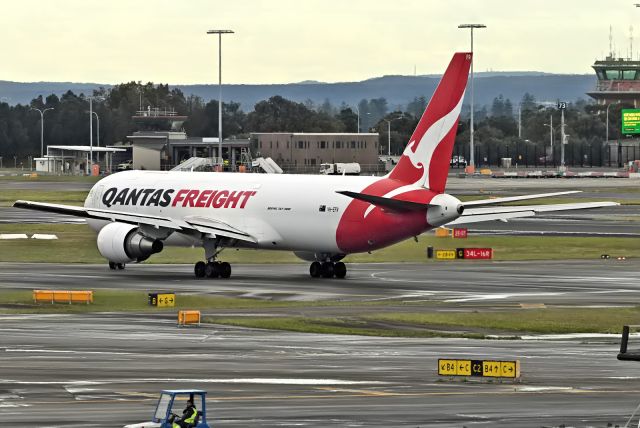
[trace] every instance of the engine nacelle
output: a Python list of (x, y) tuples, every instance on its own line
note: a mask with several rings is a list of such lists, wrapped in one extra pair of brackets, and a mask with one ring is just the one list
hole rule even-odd
[(118, 222), (114, 222), (107, 225), (100, 230), (97, 239), (97, 247), (102, 256), (114, 263), (140, 262), (146, 259), (153, 254), (161, 252), (163, 248), (163, 241), (147, 237), (139, 233), (138, 227), (133, 225)]
[(464, 210), (464, 207), (460, 200), (449, 194), (438, 194), (428, 203), (431, 205), (435, 205), (429, 207), (427, 211), (427, 221), (429, 225), (436, 227), (447, 224), (461, 216)]

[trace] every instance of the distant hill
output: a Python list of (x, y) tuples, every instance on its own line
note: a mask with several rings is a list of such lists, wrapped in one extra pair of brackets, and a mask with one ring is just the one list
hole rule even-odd
[[(240, 103), (244, 111), (251, 111), (256, 102), (278, 95), (291, 100), (301, 102), (309, 100), (321, 105), (327, 98), (333, 105), (338, 106), (343, 102), (349, 105), (354, 105), (364, 98), (386, 98), (391, 109), (403, 107), (415, 97), (423, 96), (430, 98), (440, 78), (435, 75), (423, 76), (384, 76), (358, 82), (328, 83), (309, 81), (287, 84), (251, 84), (223, 85), (223, 100), (232, 100)], [(596, 75), (571, 75), (549, 74), (537, 72), (488, 72), (476, 73), (475, 86), (475, 101), (477, 105), (490, 104), (494, 98), (501, 94), (516, 105), (526, 91), (531, 93), (540, 101), (553, 101), (559, 99), (574, 101), (581, 98), (589, 98), (584, 94), (595, 87)], [(108, 88), (113, 85), (95, 83), (43, 82), (24, 83), (5, 81), (0, 81), (0, 100), (14, 104), (27, 104), (39, 95), (47, 96), (54, 93), (59, 96), (69, 90), (77, 94), (81, 93), (88, 94), (95, 88), (102, 87)], [(206, 101), (217, 99), (218, 89), (216, 84), (172, 85), (181, 89), (187, 96), (191, 94), (198, 95)]]

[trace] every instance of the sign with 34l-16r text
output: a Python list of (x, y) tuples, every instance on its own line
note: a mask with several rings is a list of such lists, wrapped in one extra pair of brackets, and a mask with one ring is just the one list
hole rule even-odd
[(622, 113), (622, 134), (640, 134), (640, 109), (623, 109), (621, 113)]

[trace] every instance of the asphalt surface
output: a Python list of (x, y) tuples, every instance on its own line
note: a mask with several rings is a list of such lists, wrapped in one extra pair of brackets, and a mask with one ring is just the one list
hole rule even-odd
[[(561, 427), (601, 427), (623, 425), (640, 402), (640, 363), (616, 361), (620, 337), (608, 335), (583, 335), (548, 337), (525, 337), (519, 340), (425, 339), (384, 338), (291, 333), (209, 325), (198, 328), (177, 328), (174, 314), (0, 315), (0, 426), (57, 427), (117, 426), (151, 419), (159, 390), (166, 388), (201, 388), (208, 391), (209, 422), (214, 426), (243, 427)], [(0, 263), (0, 302), (4, 290), (37, 288), (78, 289), (122, 288), (149, 291), (172, 291), (275, 300), (313, 301), (322, 300), (370, 301), (389, 300), (396, 311), (406, 301), (436, 302), (424, 309), (465, 311), (544, 306), (601, 307), (634, 307), (640, 299), (640, 260), (610, 260), (519, 262), (432, 262), (424, 264), (351, 264), (347, 280), (309, 279), (306, 264), (278, 265), (234, 265), (230, 280), (194, 280), (191, 265), (128, 265), (125, 271), (110, 271), (106, 265)], [(634, 206), (562, 214), (509, 222), (471, 225), (472, 233), (610, 233), (616, 236), (636, 236), (638, 211)], [(567, 189), (608, 187), (596, 197), (636, 198), (634, 193), (623, 189), (639, 185), (632, 180), (506, 180), (450, 178), (449, 188), (453, 194), (509, 195)], [(523, 377), (519, 383), (441, 378), (437, 374), (437, 358), (520, 360)], [(65, 216), (45, 217), (40, 213), (1, 208), (0, 223), (66, 222)], [(256, 310), (252, 315), (326, 315), (329, 310), (348, 312), (350, 307), (331, 308)], [(24, 188), (42, 188), (42, 183), (27, 183)], [(218, 310), (211, 314), (230, 314), (238, 310)]]
[(585, 305), (635, 305), (640, 299), (640, 260), (597, 259), (584, 261), (541, 261), (507, 262), (442, 261), (423, 264), (348, 264), (348, 276), (346, 280), (309, 278), (307, 264), (234, 265), (231, 279), (195, 279), (192, 265), (156, 265), (152, 264), (130, 265), (123, 271), (112, 271), (105, 265), (14, 263), (0, 263), (0, 287), (14, 289), (52, 288), (57, 289), (93, 289), (114, 288), (159, 291), (193, 292), (232, 297), (247, 297), (272, 300), (296, 301), (345, 300), (359, 301), (388, 299), (403, 300), (431, 300), (446, 303), (463, 303), (484, 305), (534, 303)]
[[(158, 391), (165, 388), (200, 388), (208, 391), (208, 420), (213, 426), (236, 427), (553, 427), (563, 426), (600, 427), (622, 425), (640, 401), (640, 380), (638, 363), (616, 361), (617, 337), (602, 337), (555, 340), (518, 340), (408, 339), (299, 334), (207, 325), (199, 328), (180, 328), (166, 316), (97, 314), (81, 316), (0, 315), (0, 418), (3, 426), (73, 427), (116, 426), (148, 420), (154, 411)], [(519, 383), (438, 378), (437, 359), (445, 357), (520, 360), (522, 377)]]

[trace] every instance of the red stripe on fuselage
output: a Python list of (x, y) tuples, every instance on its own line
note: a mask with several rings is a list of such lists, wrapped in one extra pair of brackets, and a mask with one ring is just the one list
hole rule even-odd
[[(365, 213), (371, 204), (355, 199), (350, 202), (340, 220), (336, 230), (336, 242), (341, 251), (345, 253), (353, 253), (370, 251), (379, 249), (422, 233), (430, 228), (427, 222), (426, 211), (402, 212), (404, 213), (394, 212), (376, 207), (365, 217)], [(365, 188), (361, 193), (377, 196), (382, 196), (406, 184), (395, 180), (384, 178)], [(404, 200), (428, 204), (435, 195), (432, 191), (426, 189), (422, 190), (414, 190), (398, 195), (392, 199)]]

